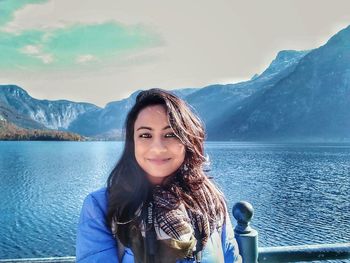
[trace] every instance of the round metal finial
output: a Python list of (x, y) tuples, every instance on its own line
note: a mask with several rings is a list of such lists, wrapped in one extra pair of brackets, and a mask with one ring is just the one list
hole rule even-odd
[(251, 231), (249, 224), (253, 216), (254, 210), (252, 205), (248, 202), (244, 201), (241, 201), (236, 203), (233, 207), (232, 212), (234, 217), (237, 221), (238, 225), (237, 225), (235, 230), (241, 233), (247, 233)]

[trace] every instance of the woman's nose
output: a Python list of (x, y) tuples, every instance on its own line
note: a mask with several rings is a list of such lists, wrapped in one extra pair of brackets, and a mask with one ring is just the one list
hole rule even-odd
[(167, 149), (165, 142), (161, 139), (159, 138), (155, 138), (152, 142), (151, 146), (151, 150), (157, 152), (165, 152)]

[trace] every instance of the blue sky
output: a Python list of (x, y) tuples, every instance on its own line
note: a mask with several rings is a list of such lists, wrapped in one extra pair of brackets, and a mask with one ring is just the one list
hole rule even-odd
[(135, 50), (140, 50), (155, 46), (161, 42), (156, 36), (139, 26), (129, 26), (127, 27), (112, 21), (106, 23), (87, 25), (81, 24), (77, 24), (64, 28), (60, 28), (52, 30), (27, 30), (16, 34), (9, 32), (2, 32), (0, 35), (0, 44), (2, 51), (0, 63), (0, 67), (4, 69), (15, 70), (25, 68), (40, 70), (54, 70), (62, 68), (69, 69), (86, 65), (99, 65), (103, 62), (108, 61), (124, 53), (132, 52)]
[(0, 34), (0, 41), (1, 53), (0, 68), (7, 70), (18, 70), (25, 69), (42, 71), (66, 69), (70, 70), (78, 67), (91, 66), (89, 67), (103, 66), (104, 63), (114, 59), (123, 54), (145, 49), (159, 45), (162, 42), (159, 36), (141, 25), (124, 25), (113, 20), (97, 23), (71, 23), (61, 27), (20, 29), (22, 28), (9, 29), (5, 26), (14, 19), (14, 15), (16, 11), (34, 4), (47, 4), (49, 0), (32, 0), (22, 1), (4, 0), (0, 2), (0, 9), (2, 15), (0, 19), (0, 25), (4, 29)]
[(0, 84), (16, 84), (27, 90), (33, 97), (45, 99), (65, 99), (91, 102), (103, 107), (108, 102), (126, 97), (135, 90), (156, 87), (167, 89), (193, 87), (200, 87), (217, 83), (231, 83), (248, 79), (256, 73), (261, 73), (273, 59), (278, 51), (285, 49), (301, 50), (315, 48), (325, 43), (336, 32), (350, 24), (350, 3), (344, 0), (326, 1), (322, 2), (313, 0), (305, 1), (298, 0), (234, 1), (220, 0), (216, 1), (202, 0), (168, 2), (159, 0), (141, 2), (134, 0), (127, 1), (109, 0), (94, 1), (82, 0), (1, 0), (0, 8)]

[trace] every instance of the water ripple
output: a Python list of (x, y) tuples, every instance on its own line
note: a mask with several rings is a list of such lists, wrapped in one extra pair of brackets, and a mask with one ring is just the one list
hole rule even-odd
[[(221, 142), (209, 142), (204, 146), (211, 159), (211, 175), (223, 191), (230, 207), (239, 200), (247, 200), (254, 206), (255, 212), (252, 224), (259, 232), (259, 246), (274, 246), (342, 242), (350, 242), (349, 230), (350, 214), (350, 145), (280, 144)], [(75, 254), (75, 242), (76, 228), (83, 199), (88, 193), (105, 185), (106, 179), (121, 152), (121, 143), (107, 142), (0, 142), (0, 226), (0, 258), (71, 256)]]

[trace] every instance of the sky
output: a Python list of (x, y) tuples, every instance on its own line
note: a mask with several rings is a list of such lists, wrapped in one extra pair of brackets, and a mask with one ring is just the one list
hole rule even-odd
[(0, 84), (15, 84), (25, 89), (33, 98), (54, 100), (63, 99), (79, 102), (88, 102), (103, 107), (109, 102), (125, 98), (138, 89), (160, 88), (165, 89), (198, 88), (213, 84), (226, 84), (247, 80), (264, 70), (281, 50), (309, 50), (323, 45), (333, 35), (350, 24), (350, 0), (321, 1), (317, 0), (248, 0), (244, 1), (228, 0), (179, 0), (175, 1), (153, 0), (144, 1), (128, 0), (0, 0)]

